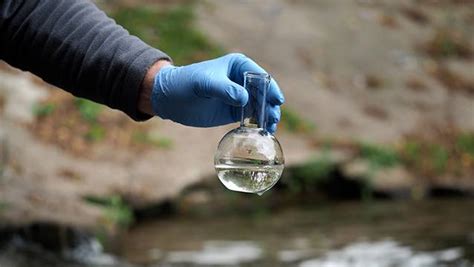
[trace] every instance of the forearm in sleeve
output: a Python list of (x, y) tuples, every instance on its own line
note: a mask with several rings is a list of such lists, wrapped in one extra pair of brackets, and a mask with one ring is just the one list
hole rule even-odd
[(135, 120), (140, 120), (149, 118), (138, 111), (137, 105), (141, 84), (148, 68), (159, 59), (170, 59), (167, 55), (160, 51), (149, 46), (136, 37), (131, 35), (107, 16), (92, 3), (86, 0), (0, 0), (0, 58), (4, 60), (13, 66), (32, 72), (48, 82), (66, 90), (77, 96), (87, 98), (113, 108), (122, 110)]

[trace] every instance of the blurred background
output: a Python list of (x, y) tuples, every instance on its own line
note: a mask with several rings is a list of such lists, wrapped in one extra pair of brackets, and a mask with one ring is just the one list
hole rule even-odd
[(0, 267), (93, 266), (131, 266), (188, 267), (204, 266), (391, 267), (474, 266), (474, 51), (474, 0), (408, 0), (398, 1), (366, 0), (207, 0), (203, 1), (135, 0), (103, 0), (96, 3), (110, 16), (133, 34), (169, 54), (177, 66), (220, 56), (230, 52), (241, 52), (254, 59), (277, 80), (286, 97), (277, 134), (285, 153), (286, 166), (282, 179), (273, 189), (261, 196), (229, 192), (219, 183), (213, 168), (213, 155), (221, 136), (237, 125), (208, 129), (191, 128), (158, 119), (137, 124), (121, 113), (54, 88), (31, 74), (22, 72), (0, 62)]

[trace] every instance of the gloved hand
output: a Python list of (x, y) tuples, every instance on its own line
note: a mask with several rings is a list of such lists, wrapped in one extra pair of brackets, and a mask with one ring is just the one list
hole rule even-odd
[[(190, 126), (203, 127), (217, 126), (240, 121), (241, 107), (246, 105), (248, 98), (248, 93), (243, 87), (243, 75), (245, 71), (260, 72), (265, 72), (260, 66), (244, 55), (235, 53), (211, 60), (180, 67), (170, 66), (163, 67), (155, 76), (151, 99), (153, 111), (159, 117)], [(267, 96), (267, 130), (272, 133), (276, 131), (276, 126), (280, 119), (280, 106), (285, 100), (276, 82), (272, 79)]]

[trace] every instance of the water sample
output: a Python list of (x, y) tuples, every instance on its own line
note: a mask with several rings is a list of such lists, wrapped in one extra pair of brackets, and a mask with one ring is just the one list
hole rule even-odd
[(241, 165), (233, 164), (224, 164), (215, 166), (218, 176), (223, 184), (229, 189), (233, 191), (262, 194), (270, 188), (277, 182), (281, 175), (284, 167), (283, 165), (266, 165), (258, 166), (245, 164)]
[(268, 190), (276, 184), (280, 178), (284, 168), (284, 158), (281, 146), (276, 138), (271, 134), (265, 130), (267, 115), (265, 111), (266, 99), (267, 92), (271, 78), (268, 74), (260, 73), (246, 72), (244, 75), (244, 86), (247, 90), (249, 94), (249, 101), (246, 106), (242, 108), (241, 123), (239, 127), (230, 131), (223, 137), (218, 146), (215, 156), (215, 169), (220, 180), (228, 190), (241, 192), (261, 194)]

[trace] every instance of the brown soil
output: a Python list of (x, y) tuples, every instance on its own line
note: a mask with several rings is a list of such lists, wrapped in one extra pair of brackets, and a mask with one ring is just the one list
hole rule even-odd
[(28, 126), (37, 137), (44, 142), (58, 146), (62, 149), (75, 155), (84, 157), (91, 154), (99, 143), (102, 145), (112, 146), (121, 149), (128, 149), (134, 151), (143, 151), (154, 147), (141, 136), (146, 136), (150, 127), (146, 124), (135, 123), (124, 114), (112, 111), (105, 106), (101, 107), (100, 113), (94, 121), (87, 120), (81, 114), (75, 102), (75, 98), (65, 92), (52, 88), (48, 99), (39, 104), (39, 106), (49, 106), (54, 110), (49, 113), (42, 115), (37, 115), (35, 121)]
[[(202, 6), (199, 21), (202, 29), (218, 43), (234, 51), (242, 52), (253, 58), (269, 71), (278, 81), (286, 96), (286, 105), (297, 111), (317, 126), (321, 135), (389, 143), (403, 138), (406, 133), (417, 131), (418, 124), (431, 123), (442, 127), (452, 124), (465, 131), (474, 131), (474, 99), (465, 96), (472, 90), (473, 48), (473, 24), (466, 23), (474, 6), (474, 1), (397, 1), (393, 2), (355, 1), (340, 3), (328, 0), (320, 1), (278, 1), (244, 2), (225, 0), (210, 2), (212, 7)], [(455, 14), (457, 18), (453, 22), (445, 19)], [(446, 109), (452, 114), (446, 117)]]

